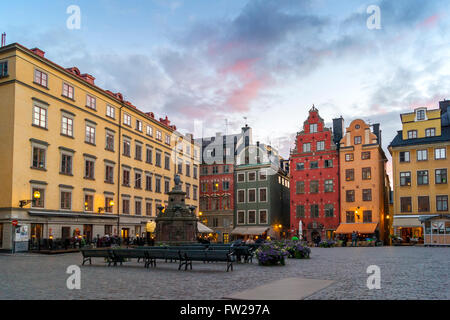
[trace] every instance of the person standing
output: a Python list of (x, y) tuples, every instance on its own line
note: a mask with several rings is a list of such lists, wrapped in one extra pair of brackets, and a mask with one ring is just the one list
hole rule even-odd
[(356, 248), (357, 244), (357, 234), (354, 230), (352, 233), (352, 246), (355, 246)]

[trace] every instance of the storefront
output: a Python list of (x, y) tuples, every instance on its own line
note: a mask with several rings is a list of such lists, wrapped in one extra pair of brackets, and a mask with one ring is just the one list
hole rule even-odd
[(418, 215), (395, 215), (393, 223), (394, 235), (401, 238), (401, 242), (406, 242), (415, 241), (419, 243), (423, 243), (423, 228)]
[(424, 246), (450, 246), (450, 215), (435, 215), (433, 216), (422, 216), (418, 219), (423, 223), (424, 229)]
[(379, 241), (378, 228), (378, 223), (341, 223), (338, 227), (335, 233), (340, 237), (345, 237), (349, 241), (351, 241), (351, 234), (357, 231), (359, 239), (373, 238), (377, 238)]

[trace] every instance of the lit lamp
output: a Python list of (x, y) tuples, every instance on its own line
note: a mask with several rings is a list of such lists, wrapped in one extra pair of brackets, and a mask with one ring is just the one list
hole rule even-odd
[[(108, 206), (104, 207), (100, 207), (98, 208), (98, 212), (100, 213), (107, 210), (112, 209), (113, 205), (114, 207), (114, 202), (115, 201), (111, 200), (108, 202)], [(85, 205), (87, 211), (87, 202), (85, 202)]]
[(355, 214), (358, 220), (359, 218), (360, 220), (360, 216), (358, 211), (360, 208), (358, 205), (357, 210), (355, 210)]
[(19, 203), (19, 207), (22, 208), (30, 203), (33, 203), (34, 206), (38, 200), (39, 200), (41, 196), (39, 191), (35, 190), (33, 194), (33, 199), (31, 200), (20, 200)]

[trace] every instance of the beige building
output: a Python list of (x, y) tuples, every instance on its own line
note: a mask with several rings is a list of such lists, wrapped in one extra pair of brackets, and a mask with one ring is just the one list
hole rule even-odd
[(122, 95), (97, 87), (93, 76), (81, 73), (76, 67), (66, 69), (45, 58), (45, 53), (38, 49), (29, 50), (17, 43), (0, 48), (0, 137), (3, 147), (0, 157), (0, 250), (12, 250), (14, 241), (21, 242), (22, 250), (27, 239), (64, 239), (79, 235), (89, 240), (98, 235), (120, 235), (124, 237), (144, 236), (156, 214), (158, 206), (167, 204), (166, 193), (173, 187), (173, 176), (179, 173), (190, 204), (198, 207), (199, 164), (200, 148), (195, 146), (191, 135), (182, 136), (167, 118), (157, 120), (153, 113), (144, 113), (124, 99)]

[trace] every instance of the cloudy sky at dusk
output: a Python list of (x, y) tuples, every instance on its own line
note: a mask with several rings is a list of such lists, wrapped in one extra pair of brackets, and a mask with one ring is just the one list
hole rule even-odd
[[(397, 0), (371, 1), (349, 0), (345, 1), (259, 0), (163, 0), (33, 1), (17, 0), (3, 4), (0, 13), (0, 32), (7, 32), (7, 43), (18, 42), (30, 48), (38, 47), (46, 52), (46, 57), (65, 67), (77, 66), (82, 72), (94, 75), (98, 86), (122, 94), (142, 111), (154, 111), (157, 117), (168, 116), (177, 127), (192, 132), (194, 120), (203, 120), (205, 136), (225, 130), (225, 118), (228, 122), (228, 133), (239, 131), (247, 118), (257, 140), (275, 145), (286, 158), (293, 146), (295, 133), (300, 130), (310, 108), (314, 103), (327, 124), (331, 125), (331, 119), (343, 115), (346, 125), (358, 117), (372, 123), (381, 122), (384, 150), (401, 126), (399, 114), (421, 106), (437, 108), (439, 99), (450, 98), (450, 10), (447, 1)], [(81, 8), (81, 30), (70, 30), (66, 27), (67, 7), (74, 4)], [(366, 25), (368, 5), (377, 4), (381, 10), (381, 30), (369, 30)]]

